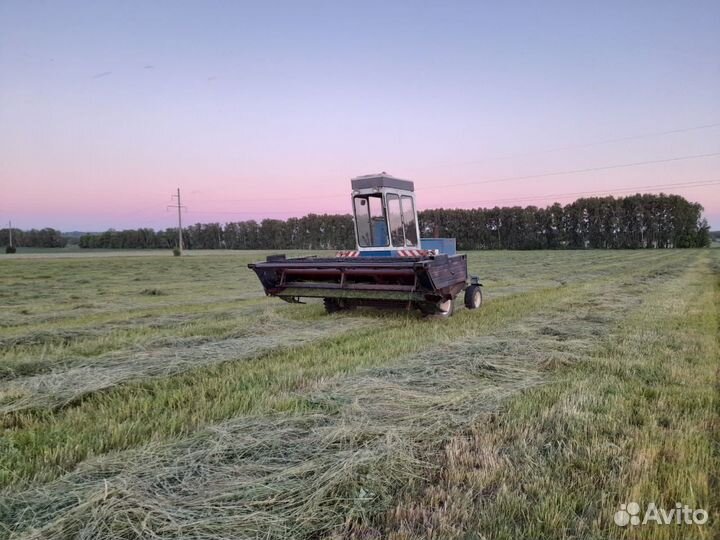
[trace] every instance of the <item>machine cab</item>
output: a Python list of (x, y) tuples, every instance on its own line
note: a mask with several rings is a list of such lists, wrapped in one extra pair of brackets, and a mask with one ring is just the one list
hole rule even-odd
[(395, 256), (400, 251), (420, 249), (420, 239), (413, 182), (396, 178), (385, 173), (356, 177), (351, 180), (352, 190), (352, 201), (357, 249), (362, 256)]

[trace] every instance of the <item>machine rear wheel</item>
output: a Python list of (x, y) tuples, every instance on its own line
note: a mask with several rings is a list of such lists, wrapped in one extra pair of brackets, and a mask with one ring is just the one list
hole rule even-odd
[(337, 299), (333, 298), (324, 298), (323, 301), (325, 309), (328, 314), (331, 314), (342, 310), (344, 308)]
[(453, 297), (447, 300), (438, 304), (438, 310), (439, 310), (436, 314), (437, 317), (446, 318), (451, 316), (454, 312), (454, 304)]
[(435, 318), (447, 318), (451, 316), (454, 312), (454, 303), (452, 298), (439, 302), (431, 307), (421, 307), (421, 311), (428, 317)]
[(466, 308), (471, 309), (476, 309), (481, 307), (483, 298), (481, 288), (479, 285), (470, 285), (465, 289), (464, 302)]

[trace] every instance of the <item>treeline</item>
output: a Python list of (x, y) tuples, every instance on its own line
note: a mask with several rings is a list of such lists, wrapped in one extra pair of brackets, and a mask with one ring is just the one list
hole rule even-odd
[[(354, 244), (354, 236), (352, 218), (348, 215), (320, 215), (310, 214), (301, 218), (291, 218), (287, 220), (265, 219), (258, 223), (254, 220), (222, 224), (218, 223), (196, 224), (183, 229), (183, 246), (189, 249), (285, 249), (293, 248), (318, 249), (350, 249)], [(151, 229), (132, 229), (119, 231), (111, 230), (96, 234), (87, 234), (80, 237), (78, 245), (82, 248), (111, 248), (116, 249), (139, 248), (171, 248), (177, 245), (178, 229), (167, 229), (163, 231), (155, 231)]]
[(598, 248), (602, 249), (673, 248), (707, 247), (710, 243), (709, 227), (702, 215), (703, 207), (676, 195), (637, 195), (625, 197), (602, 197), (584, 198), (563, 206), (557, 203), (542, 209), (534, 206), (463, 210), (428, 210), (421, 213), (420, 219), (425, 235), (456, 237), (459, 248), (466, 249), (568, 249)]
[[(422, 237), (455, 237), (461, 250), (494, 249), (674, 248), (703, 247), (710, 245), (709, 227), (702, 217), (702, 207), (679, 196), (661, 194), (624, 197), (584, 198), (563, 206), (558, 203), (545, 207), (497, 207), (490, 209), (442, 209), (426, 210), (418, 213)], [(193, 249), (352, 249), (355, 243), (351, 215), (311, 215), (285, 220), (266, 219), (259, 222), (252, 220), (243, 222), (198, 224), (183, 229), (183, 246)], [(177, 229), (154, 232), (151, 228), (85, 235), (80, 238), (80, 248), (169, 248), (177, 245)]]
[(79, 248), (100, 248), (123, 249), (148, 249), (171, 248), (177, 245), (177, 229), (168, 229), (164, 231), (156, 231), (151, 228), (142, 228), (140, 229), (134, 229), (118, 231), (113, 229), (100, 233), (93, 233), (81, 235), (78, 241)]
[[(53, 228), (33, 229), (25, 231), (14, 228), (12, 230), (12, 245), (15, 247), (33, 247), (52, 248), (65, 247), (69, 240), (63, 236), (61, 232)], [(10, 246), (10, 228), (0, 229), (0, 245), (6, 246)]]

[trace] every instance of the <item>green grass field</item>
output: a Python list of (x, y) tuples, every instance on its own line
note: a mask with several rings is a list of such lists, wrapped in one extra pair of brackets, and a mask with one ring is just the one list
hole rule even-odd
[[(485, 305), (477, 312), (459, 308), (450, 320), (423, 319), (416, 312), (363, 310), (326, 316), (319, 302), (295, 306), (264, 296), (258, 280), (245, 264), (265, 258), (261, 252), (192, 252), (178, 259), (165, 252), (28, 252), (0, 258), (0, 538), (441, 538), (712, 538), (720, 535), (720, 250), (651, 251), (474, 252), (469, 255), (470, 270), (484, 282)], [(612, 518), (623, 502), (673, 509), (676, 502), (709, 512), (708, 524), (617, 526)]]

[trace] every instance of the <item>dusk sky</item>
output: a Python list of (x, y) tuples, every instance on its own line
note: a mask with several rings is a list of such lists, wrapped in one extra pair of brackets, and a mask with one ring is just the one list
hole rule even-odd
[(566, 203), (583, 194), (677, 193), (702, 204), (713, 229), (720, 229), (720, 5), (719, 1), (527, 2), (309, 2), (60, 2), (0, 0), (0, 221), (25, 229), (47, 226), (68, 230), (175, 226), (175, 215), (165, 207), (178, 186), (187, 206), (186, 223), (300, 216), (311, 212), (349, 213), (350, 177), (382, 171), (415, 181), (420, 208)]

